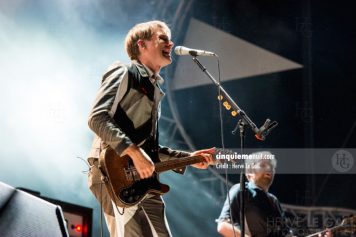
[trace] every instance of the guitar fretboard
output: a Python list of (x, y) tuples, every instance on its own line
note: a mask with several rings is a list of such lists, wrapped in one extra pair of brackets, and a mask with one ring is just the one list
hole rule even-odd
[(205, 159), (200, 156), (188, 156), (190, 157), (174, 158), (173, 158), (169, 160), (160, 162), (155, 164), (155, 169), (158, 173), (174, 169), (179, 168), (185, 167), (185, 166), (197, 163), (204, 161), (204, 160)]

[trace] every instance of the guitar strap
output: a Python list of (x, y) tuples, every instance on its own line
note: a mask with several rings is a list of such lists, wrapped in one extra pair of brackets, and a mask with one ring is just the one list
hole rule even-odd
[(158, 120), (159, 107), (160, 93), (161, 90), (158, 84), (156, 78), (153, 84), (155, 88), (154, 93), (154, 104), (152, 110), (152, 115), (151, 113), (152, 118), (152, 122), (151, 137), (152, 135), (154, 142), (157, 138), (157, 134)]

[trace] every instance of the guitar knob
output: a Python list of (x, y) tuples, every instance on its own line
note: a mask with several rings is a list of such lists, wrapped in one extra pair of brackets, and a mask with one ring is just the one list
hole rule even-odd
[(136, 192), (134, 188), (130, 189), (130, 195), (136, 194), (134, 193)]
[(129, 192), (126, 190), (123, 191), (123, 196), (126, 197), (129, 195)]
[(134, 198), (135, 201), (139, 200), (140, 196), (139, 195), (135, 195)]

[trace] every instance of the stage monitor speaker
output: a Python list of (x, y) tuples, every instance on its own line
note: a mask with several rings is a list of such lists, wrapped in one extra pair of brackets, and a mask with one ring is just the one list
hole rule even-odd
[(4, 183), (0, 182), (0, 237), (69, 237), (61, 208), (58, 206), (20, 190), (18, 190)]

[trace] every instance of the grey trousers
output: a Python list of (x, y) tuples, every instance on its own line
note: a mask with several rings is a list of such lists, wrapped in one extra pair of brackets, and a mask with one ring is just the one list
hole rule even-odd
[(111, 237), (172, 237), (165, 215), (165, 205), (160, 195), (158, 196), (150, 195), (139, 204), (128, 208), (124, 208), (116, 207), (112, 201), (101, 178), (101, 173), (98, 167), (98, 163), (97, 159), (88, 159), (90, 166), (88, 177), (88, 184), (89, 188), (103, 208), (105, 220)]

